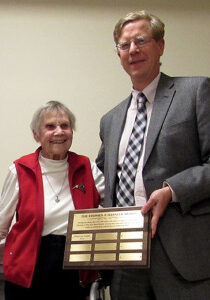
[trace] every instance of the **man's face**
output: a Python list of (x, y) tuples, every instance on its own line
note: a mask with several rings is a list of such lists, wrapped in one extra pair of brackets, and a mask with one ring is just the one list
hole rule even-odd
[(73, 134), (68, 116), (66, 112), (53, 111), (48, 113), (43, 116), (39, 131), (39, 133), (34, 133), (34, 137), (36, 141), (40, 143), (42, 147), (42, 155), (47, 158), (52, 159), (60, 160), (65, 158), (70, 147), (71, 147)]
[(121, 63), (126, 72), (130, 75), (134, 88), (138, 89), (139, 86), (141, 86), (141, 90), (149, 84), (158, 75), (160, 67), (159, 60), (163, 53), (164, 49), (164, 40), (157, 41), (152, 39), (152, 35), (150, 27), (150, 24), (148, 20), (139, 20), (130, 22), (125, 25), (122, 30), (118, 43), (122, 44), (122, 43), (131, 41), (135, 41), (138, 37), (143, 36), (149, 41), (140, 47), (133, 42), (131, 42), (130, 47), (127, 51), (118, 50), (118, 56), (120, 57)]

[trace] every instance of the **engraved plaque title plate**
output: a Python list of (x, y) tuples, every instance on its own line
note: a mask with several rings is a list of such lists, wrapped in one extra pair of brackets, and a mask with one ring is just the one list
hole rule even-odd
[(142, 216), (141, 211), (141, 207), (125, 207), (115, 208), (91, 209), (87, 209), (70, 211), (69, 218), (66, 241), (63, 267), (67, 269), (104, 269), (127, 268), (149, 268), (150, 262), (150, 243), (151, 239), (150, 230), (150, 215)]

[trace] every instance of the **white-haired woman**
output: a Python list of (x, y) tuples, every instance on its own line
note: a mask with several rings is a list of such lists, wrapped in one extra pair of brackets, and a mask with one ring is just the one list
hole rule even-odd
[[(68, 151), (72, 143), (73, 131), (75, 124), (75, 118), (68, 108), (58, 101), (50, 101), (35, 112), (31, 124), (31, 128), (35, 139), (41, 146), (33, 153), (17, 159), (10, 167), (3, 189), (0, 204), (0, 239), (6, 238), (3, 264), (5, 280), (5, 300), (61, 299), (86, 299), (87, 288), (83, 288), (84, 285), (88, 286), (95, 277), (95, 272), (72, 270), (63, 270), (62, 266), (69, 211), (76, 209), (94, 208), (98, 207), (100, 199), (103, 195), (104, 189), (104, 178), (100, 170), (87, 157)], [(15, 214), (16, 219), (10, 231), (11, 222)]]

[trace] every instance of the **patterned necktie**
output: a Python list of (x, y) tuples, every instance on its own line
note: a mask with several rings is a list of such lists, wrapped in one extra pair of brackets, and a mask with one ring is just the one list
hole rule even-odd
[(141, 147), (143, 143), (145, 130), (146, 130), (147, 117), (146, 110), (146, 103), (147, 99), (143, 93), (139, 93), (137, 97), (137, 103), (138, 109), (135, 120), (133, 128), (130, 137), (122, 166), (118, 189), (117, 192), (117, 206), (135, 206), (134, 193), (134, 189), (136, 173), (138, 165), (140, 155)]

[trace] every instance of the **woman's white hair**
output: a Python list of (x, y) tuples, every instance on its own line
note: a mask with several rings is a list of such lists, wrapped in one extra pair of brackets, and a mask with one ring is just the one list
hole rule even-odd
[(32, 120), (30, 126), (32, 132), (38, 134), (40, 129), (41, 123), (44, 115), (55, 110), (59, 112), (65, 112), (68, 116), (70, 123), (71, 129), (74, 130), (75, 130), (75, 124), (76, 120), (74, 115), (65, 105), (58, 101), (49, 101), (44, 105), (38, 108), (35, 112), (32, 118)]

